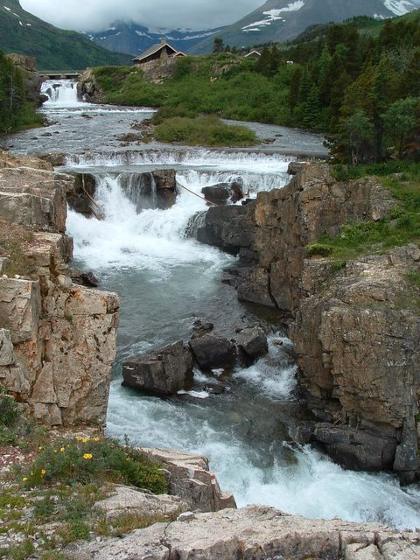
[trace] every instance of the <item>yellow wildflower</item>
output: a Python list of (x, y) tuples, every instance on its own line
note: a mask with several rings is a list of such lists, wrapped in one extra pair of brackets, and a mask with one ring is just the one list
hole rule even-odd
[(41, 470), (41, 475), (44, 476), (45, 476), (46, 472), (46, 470), (44, 469)]
[(22, 480), (24, 481), (22, 482), (25, 482), (29, 479), (26, 477), (25, 476)]
[(65, 448), (63, 447), (62, 448), (61, 446), (60, 451), (62, 454), (65, 450)]
[(91, 460), (93, 457), (93, 455), (89, 453), (85, 453), (83, 456), (83, 459), (87, 460)]

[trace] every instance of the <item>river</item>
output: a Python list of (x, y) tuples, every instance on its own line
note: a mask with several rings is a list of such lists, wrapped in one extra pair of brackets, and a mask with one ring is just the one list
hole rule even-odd
[[(118, 292), (121, 298), (121, 322), (118, 339), (118, 356), (114, 370), (107, 425), (109, 435), (120, 438), (127, 436), (135, 445), (172, 448), (201, 453), (207, 456), (224, 489), (234, 493), (239, 506), (254, 503), (272, 505), (282, 510), (314, 518), (340, 518), (352, 521), (381, 521), (399, 528), (420, 528), (420, 490), (415, 487), (401, 489), (396, 477), (386, 474), (358, 473), (344, 470), (312, 447), (296, 445), (288, 435), (293, 423), (304, 414), (294, 396), (296, 369), (287, 338), (272, 318), (258, 309), (240, 304), (233, 289), (221, 283), (222, 270), (233, 262), (233, 257), (186, 238), (185, 233), (190, 217), (207, 207), (201, 199), (183, 191), (170, 210), (147, 209), (137, 214), (135, 201), (122, 186), (122, 177), (159, 168), (176, 168), (178, 182), (199, 195), (203, 186), (240, 176), (252, 197), (259, 191), (283, 187), (288, 180), (287, 167), (292, 158), (289, 154), (322, 152), (320, 138), (281, 128), (281, 148), (267, 150), (264, 143), (255, 150), (211, 150), (161, 146), (121, 146), (118, 136), (128, 132), (132, 123), (151, 116), (151, 110), (100, 106), (78, 102), (73, 83), (62, 82), (58, 91), (51, 91), (51, 100), (44, 105), (43, 112), (52, 124), (45, 129), (28, 131), (9, 137), (6, 144), (14, 151), (32, 153), (59, 151), (67, 154), (66, 170), (83, 170), (96, 175), (99, 186), (96, 196), (105, 216), (105, 220), (88, 219), (70, 210), (68, 218), (68, 233), (74, 237), (76, 262), (80, 267), (95, 271), (104, 289)], [(220, 395), (209, 395), (202, 391), (164, 400), (141, 395), (121, 386), (121, 363), (127, 357), (189, 336), (195, 319), (211, 320), (220, 332), (231, 333), (234, 328), (258, 320), (271, 325), (270, 354), (249, 369), (238, 369), (223, 380), (229, 390)], [(195, 371), (196, 383), (205, 381), (204, 373)], [(304, 146), (299, 150), (299, 133)], [(269, 134), (276, 134), (275, 126)]]

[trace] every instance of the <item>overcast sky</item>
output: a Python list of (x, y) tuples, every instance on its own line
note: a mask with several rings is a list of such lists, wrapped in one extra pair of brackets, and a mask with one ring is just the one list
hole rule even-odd
[(21, 4), (26, 10), (43, 19), (60, 27), (82, 31), (103, 29), (115, 20), (131, 20), (155, 27), (173, 28), (178, 27), (190, 27), (196, 29), (202, 29), (232, 23), (254, 9), (264, 4), (264, 0), (21, 0)]

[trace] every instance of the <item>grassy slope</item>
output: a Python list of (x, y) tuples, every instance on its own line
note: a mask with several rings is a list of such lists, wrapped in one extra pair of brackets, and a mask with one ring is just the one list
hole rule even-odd
[(91, 66), (107, 64), (123, 64), (129, 62), (130, 56), (110, 52), (96, 45), (83, 35), (78, 33), (59, 29), (39, 19), (22, 9), (17, 0), (3, 0), (0, 4), (0, 49), (6, 52), (14, 52), (35, 57), (41, 70), (78, 70)]
[(241, 120), (267, 122), (278, 124), (289, 124), (287, 107), (288, 85), (292, 71), (291, 67), (285, 67), (273, 78), (268, 78), (253, 71), (255, 62), (230, 54), (222, 54), (217, 56), (189, 57), (179, 60), (177, 71), (174, 77), (158, 85), (146, 80), (141, 71), (134, 68), (100, 68), (95, 70), (95, 75), (99, 85), (105, 93), (105, 99), (108, 103), (162, 107), (167, 116), (183, 116), (192, 117), (202, 113), (212, 113), (227, 118)]

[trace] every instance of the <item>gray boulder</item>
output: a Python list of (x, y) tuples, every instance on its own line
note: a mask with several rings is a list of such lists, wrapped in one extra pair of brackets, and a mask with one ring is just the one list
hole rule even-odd
[(236, 342), (238, 349), (238, 354), (241, 362), (245, 365), (250, 365), (260, 358), (268, 353), (268, 343), (266, 334), (261, 327), (256, 326), (243, 329), (236, 337)]
[(152, 394), (160, 396), (167, 396), (175, 394), (180, 390), (185, 388), (192, 379), (192, 374), (193, 362), (190, 350), (186, 347), (182, 341), (176, 343), (155, 351), (139, 356), (130, 358), (123, 363), (123, 385)]
[(214, 334), (206, 334), (200, 337), (192, 339), (189, 344), (194, 357), (199, 367), (204, 370), (209, 370), (221, 368), (228, 368), (233, 367), (236, 359), (236, 350), (234, 344), (227, 339)]
[(208, 201), (214, 204), (221, 205), (225, 205), (227, 202), (231, 194), (230, 185), (227, 183), (222, 183), (210, 186), (202, 188), (202, 193)]

